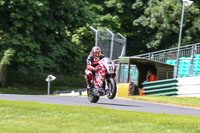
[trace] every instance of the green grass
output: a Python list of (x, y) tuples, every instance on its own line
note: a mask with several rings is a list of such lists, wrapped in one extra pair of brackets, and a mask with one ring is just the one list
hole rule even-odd
[(30, 102), (0, 100), (0, 132), (3, 133), (91, 133), (100, 133), (98, 132), (109, 133), (200, 133), (200, 117), (188, 116), (182, 116), (163, 114), (159, 114), (147, 113), (128, 111), (124, 111), (109, 109), (98, 107), (74, 106), (55, 105)]
[(131, 96), (126, 98), (129, 99), (138, 100), (147, 101), (161, 103), (169, 104), (178, 105), (191, 107), (195, 107), (200, 108), (200, 97), (181, 97), (165, 96)]

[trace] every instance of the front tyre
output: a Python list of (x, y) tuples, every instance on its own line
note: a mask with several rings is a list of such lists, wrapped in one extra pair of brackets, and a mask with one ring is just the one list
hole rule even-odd
[(92, 90), (87, 89), (88, 100), (92, 103), (96, 103), (99, 99), (99, 96), (94, 96)]
[(114, 99), (116, 95), (117, 89), (116, 83), (114, 79), (113, 78), (109, 78), (107, 84), (108, 82), (108, 86), (107, 97), (110, 99)]

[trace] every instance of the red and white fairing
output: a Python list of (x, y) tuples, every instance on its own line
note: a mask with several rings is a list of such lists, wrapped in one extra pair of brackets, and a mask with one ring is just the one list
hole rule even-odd
[(97, 70), (94, 78), (94, 87), (97, 88), (97, 87), (99, 88), (103, 88), (103, 84), (105, 80), (106, 77), (108, 76), (112, 76), (114, 78), (116, 74), (116, 67), (114, 62), (109, 58), (106, 57), (102, 59), (98, 62), (100, 64), (94, 68), (98, 69)]

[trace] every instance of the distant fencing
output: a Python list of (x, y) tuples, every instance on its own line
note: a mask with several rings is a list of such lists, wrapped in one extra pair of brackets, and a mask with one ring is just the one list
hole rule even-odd
[[(189, 77), (196, 76), (200, 76), (200, 43), (195, 43), (197, 44), (192, 44), (180, 47), (180, 52), (179, 59), (177, 59), (178, 49), (179, 48), (175, 48), (158, 51), (145, 54), (136, 55), (136, 56), (151, 60), (168, 64), (173, 65), (175, 66), (174, 77), (179, 77), (177, 78), (184, 77)], [(177, 60), (178, 62), (178, 67), (177, 64)]]
[(93, 32), (94, 30), (95, 36), (95, 45), (100, 47), (102, 52), (103, 55), (104, 53), (104, 56), (109, 57), (113, 60), (119, 59), (117, 58), (120, 57), (125, 56), (126, 50), (126, 38), (122, 35), (119, 33), (115, 34), (113, 33), (108, 29), (97, 30), (91, 26), (90, 27), (90, 28)]
[[(136, 55), (134, 56), (142, 57), (146, 59), (152, 60), (164, 63), (166, 63), (166, 60), (177, 60), (177, 58), (178, 48), (172, 48), (170, 49), (169, 49), (153, 52), (145, 54)], [(190, 44), (185, 46), (181, 46), (180, 49), (180, 56), (178, 57), (191, 57), (191, 58), (195, 56), (195, 54), (200, 54), (200, 43), (195, 43), (197, 44)]]

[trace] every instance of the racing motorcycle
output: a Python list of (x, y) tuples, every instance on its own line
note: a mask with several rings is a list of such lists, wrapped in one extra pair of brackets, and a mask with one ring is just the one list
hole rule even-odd
[(91, 85), (90, 89), (87, 89), (87, 92), (88, 98), (91, 103), (95, 103), (99, 100), (100, 96), (105, 96), (106, 94), (109, 99), (114, 99), (116, 95), (117, 91), (117, 87), (115, 79), (116, 73), (116, 68), (115, 64), (110, 58), (106, 57), (102, 59), (98, 62), (100, 64), (94, 68), (96, 68), (96, 72), (93, 74), (92, 79), (90, 85), (91, 83)]

